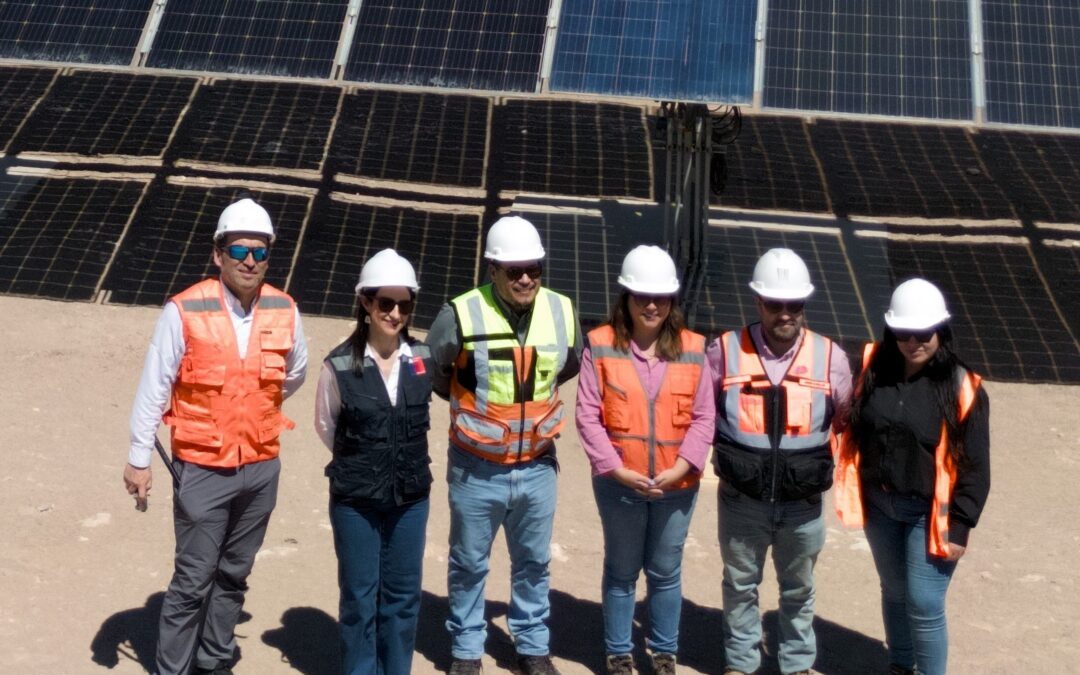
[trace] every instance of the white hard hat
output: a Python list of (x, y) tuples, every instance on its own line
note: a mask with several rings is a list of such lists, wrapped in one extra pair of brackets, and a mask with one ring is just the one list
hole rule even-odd
[(268, 237), (270, 243), (274, 242), (275, 236), (270, 217), (266, 210), (250, 198), (245, 198), (231, 204), (223, 210), (219, 218), (213, 241), (218, 242), (230, 233), (250, 233), (263, 235)]
[(545, 256), (545, 251), (536, 228), (527, 220), (518, 216), (506, 216), (496, 221), (488, 232), (484, 257), (490, 260), (505, 262), (542, 260)]
[(387, 248), (370, 257), (362, 268), (359, 280), (355, 288), (357, 294), (366, 289), (390, 286), (401, 286), (409, 288), (415, 292), (419, 290), (416, 276), (413, 266), (393, 249)]
[(944, 298), (939, 289), (931, 283), (921, 278), (914, 278), (900, 284), (893, 292), (888, 310), (884, 316), (886, 324), (892, 329), (907, 330), (925, 330), (939, 325), (948, 320), (951, 316), (947, 310)]
[(630, 251), (624, 258), (617, 282), (631, 292), (658, 295), (674, 295), (679, 289), (680, 285), (676, 273), (676, 268), (673, 260), (664, 250), (656, 246), (639, 245)]
[(810, 282), (809, 274), (806, 264), (794, 251), (786, 248), (769, 249), (758, 261), (753, 272), (753, 278), (749, 285), (751, 289), (764, 298), (780, 300), (800, 300), (808, 298), (814, 292), (814, 287)]

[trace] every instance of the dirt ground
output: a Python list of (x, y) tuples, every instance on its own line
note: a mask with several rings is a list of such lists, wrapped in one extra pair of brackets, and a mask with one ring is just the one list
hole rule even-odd
[[(145, 350), (158, 310), (0, 297), (0, 356), (8, 369), (0, 409), (3, 468), (0, 478), (0, 673), (139, 673), (152, 664), (157, 615), (171, 571), (173, 540), (168, 475), (155, 457), (155, 486), (148, 513), (136, 513), (120, 479), (127, 452), (127, 421)], [(1080, 673), (1078, 568), (1080, 493), (1075, 487), (1080, 471), (1080, 388), (987, 383), (992, 402), (993, 486), (990, 501), (948, 593), (952, 673)], [(337, 590), (323, 467), (329, 456), (311, 427), (314, 386), (321, 357), (351, 331), (347, 320), (308, 318), (305, 323), (312, 360), (308, 383), (285, 406), (299, 427), (285, 436), (279, 504), (250, 582), (244, 621), (237, 627), (242, 654), (236, 673), (335, 673)], [(571, 428), (558, 447), (562, 467), (552, 562), (552, 653), (564, 674), (599, 672), (602, 650), (599, 596), (602, 541), (585, 458)], [(830, 514), (828, 544), (818, 563), (818, 672), (832, 674), (882, 672), (886, 663), (876, 578), (867, 544), (861, 532), (842, 530)], [(720, 564), (716, 535), (716, 481), (704, 481), (686, 549), (681, 654), (682, 672), (717, 673), (722, 670)], [(424, 599), (414, 672), (443, 672), (449, 663), (449, 641), (444, 631), (448, 518), (444, 485), (447, 405), (436, 402), (431, 442), (436, 478), (425, 565)], [(486, 672), (511, 669), (513, 651), (505, 625), (509, 565), (501, 537), (496, 544), (487, 596), (491, 619)], [(762, 589), (768, 634), (775, 635), (776, 591), (770, 578)], [(763, 672), (775, 672), (776, 660), (767, 655)], [(572, 403), (575, 391), (569, 385), (563, 395)]]

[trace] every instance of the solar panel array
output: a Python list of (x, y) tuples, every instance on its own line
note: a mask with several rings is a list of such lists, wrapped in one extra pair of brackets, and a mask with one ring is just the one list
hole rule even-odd
[(132, 60), (136, 47), (154, 0), (109, 0), (105, 2), (71, 2), (67, 0), (13, 0), (0, 3), (0, 58), (6, 58), (118, 65), (128, 65)]
[(0, 99), (6, 103), (0, 107), (0, 151), (6, 151), (8, 143), (27, 118), (30, 112), (42, 97), (56, 75), (56, 70), (30, 68), (0, 67)]

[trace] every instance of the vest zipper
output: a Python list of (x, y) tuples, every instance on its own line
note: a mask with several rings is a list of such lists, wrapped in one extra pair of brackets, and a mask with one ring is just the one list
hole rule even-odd
[[(772, 386), (770, 408), (772, 413), (771, 418), (770, 442), (773, 452), (772, 472), (770, 488), (770, 503), (776, 503), (778, 463), (779, 465), (780, 443), (781, 398), (787, 398), (782, 396), (782, 385)], [(782, 417), (786, 417), (786, 411)]]

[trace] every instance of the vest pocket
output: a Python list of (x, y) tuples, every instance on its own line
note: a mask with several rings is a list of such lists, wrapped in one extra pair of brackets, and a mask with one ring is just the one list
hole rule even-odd
[(285, 425), (285, 419), (279, 411), (275, 410), (267, 414), (259, 421), (257, 432), (260, 443), (266, 443), (277, 439), (280, 435), (282, 429)]
[(750, 434), (761, 434), (766, 433), (764, 407), (764, 395), (739, 393), (739, 431)]
[(760, 453), (752, 452), (729, 446), (717, 446), (715, 453), (716, 470), (725, 483), (729, 484), (740, 492), (756, 499), (763, 497), (765, 486), (764, 456)]
[(604, 383), (603, 410), (604, 415), (603, 424), (609, 431), (628, 431), (630, 427), (630, 420), (627, 412), (628, 402), (628, 394), (623, 390), (605, 379)]
[(214, 448), (222, 448), (223, 440), (223, 434), (211, 420), (206, 420), (172, 417), (171, 422), (173, 429), (173, 438), (178, 442)]
[(184, 384), (218, 388), (223, 387), (225, 380), (226, 366), (224, 362), (219, 359), (198, 359), (189, 357), (184, 359), (179, 370), (178, 379)]
[(811, 422), (812, 392), (800, 387), (784, 387), (787, 399), (786, 424), (788, 435), (805, 435), (810, 432)]
[(692, 421), (695, 390), (695, 383), (691, 377), (676, 377), (671, 379), (670, 388), (672, 399), (671, 411), (672, 415), (672, 423), (675, 427), (682, 428), (689, 427)]
[(831, 487), (833, 479), (833, 462), (831, 452), (828, 449), (794, 453), (782, 453), (783, 463), (778, 489), (778, 497), (785, 501), (805, 499), (824, 492)]

